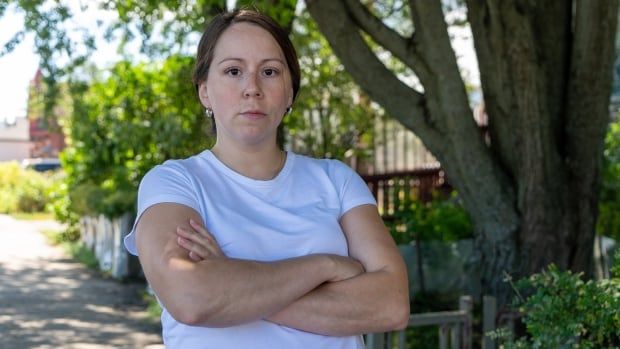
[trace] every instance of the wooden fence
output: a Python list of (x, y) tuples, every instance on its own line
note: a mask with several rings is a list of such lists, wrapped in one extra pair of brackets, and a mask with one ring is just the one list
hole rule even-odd
[[(409, 347), (406, 336), (406, 330), (410, 328), (428, 326), (436, 326), (438, 330), (439, 349), (473, 349), (473, 343), (472, 337), (473, 331), (473, 300), (471, 296), (461, 296), (459, 302), (459, 309), (454, 311), (431, 312), (411, 315), (407, 329), (392, 332), (367, 334), (365, 340), (367, 349), (404, 349)], [(507, 329), (509, 333), (514, 333), (515, 323), (521, 315), (514, 311), (497, 311), (496, 297), (484, 296), (482, 302), (482, 337), (480, 345), (481, 349), (497, 349), (497, 342), (486, 334), (501, 327)]]
[(444, 195), (451, 192), (452, 188), (448, 183), (444, 171), (438, 166), (405, 171), (394, 172), (383, 174), (362, 175), (363, 180), (366, 182), (377, 201), (379, 211), (384, 219), (389, 219), (399, 209), (401, 204), (408, 198), (415, 198), (426, 202), (432, 200), (434, 193), (438, 193)]
[(109, 272), (111, 276), (117, 279), (123, 279), (129, 276), (134, 276), (140, 273), (140, 269), (135, 257), (131, 256), (125, 249), (123, 243), (123, 239), (130, 232), (133, 222), (133, 214), (125, 214), (118, 218), (109, 219), (103, 215), (95, 216), (85, 216), (81, 217), (79, 222), (80, 226), (81, 239), (85, 246), (89, 248), (95, 255), (99, 263), (100, 269), (104, 271)]
[[(472, 349), (472, 319), (473, 301), (471, 296), (462, 296), (459, 301), (459, 310), (416, 314), (411, 315), (409, 321), (408, 328), (427, 326), (438, 326), (439, 349)], [(366, 343), (367, 349), (391, 349), (395, 348), (402, 349), (407, 348), (406, 333), (406, 329), (400, 331), (366, 335)]]

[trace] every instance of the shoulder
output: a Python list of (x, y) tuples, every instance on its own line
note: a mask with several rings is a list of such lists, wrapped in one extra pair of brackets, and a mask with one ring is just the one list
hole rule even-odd
[(303, 155), (296, 154), (292, 153), (295, 157), (296, 164), (299, 164), (299, 167), (305, 170), (320, 170), (324, 172), (331, 178), (335, 178), (340, 177), (344, 175), (349, 176), (356, 172), (346, 164), (339, 160), (335, 159), (319, 158), (315, 158)]
[(165, 181), (170, 180), (184, 180), (189, 181), (200, 169), (203, 164), (204, 152), (182, 159), (169, 159), (149, 170), (143, 178), (141, 182), (157, 181), (161, 180)]

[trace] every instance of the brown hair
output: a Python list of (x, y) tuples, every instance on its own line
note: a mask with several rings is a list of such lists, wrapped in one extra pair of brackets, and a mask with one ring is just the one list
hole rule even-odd
[(236, 10), (220, 14), (214, 17), (205, 30), (200, 40), (198, 47), (196, 61), (192, 78), (197, 92), (199, 85), (207, 79), (209, 68), (212, 61), (215, 47), (219, 38), (224, 31), (233, 24), (243, 22), (255, 24), (269, 32), (279, 45), (283, 53), (291, 75), (293, 91), (293, 100), (295, 99), (300, 87), (300, 68), (295, 49), (285, 30), (274, 21), (271, 17), (252, 10)]

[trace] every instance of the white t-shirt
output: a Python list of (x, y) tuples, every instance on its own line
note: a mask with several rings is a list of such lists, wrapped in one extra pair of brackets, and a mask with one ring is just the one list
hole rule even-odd
[[(337, 160), (314, 159), (288, 152), (283, 169), (274, 179), (265, 181), (248, 178), (227, 167), (208, 150), (199, 154), (183, 160), (169, 160), (149, 171), (141, 182), (138, 195), (137, 222), (142, 213), (152, 205), (165, 202), (183, 204), (196, 210), (203, 218), (205, 227), (213, 234), (222, 250), (228, 257), (261, 261), (271, 261), (317, 253), (328, 253), (348, 256), (347, 242), (338, 221), (345, 212), (359, 205), (376, 203), (365, 182), (349, 167)], [(170, 349), (219, 349), (223, 348), (306, 349), (359, 349), (364, 347), (361, 336), (341, 337), (324, 336), (306, 332), (262, 320), (237, 326), (218, 328), (190, 326), (178, 322), (164, 309), (161, 318), (165, 345)], [(136, 256), (134, 229), (125, 239), (126, 249)]]

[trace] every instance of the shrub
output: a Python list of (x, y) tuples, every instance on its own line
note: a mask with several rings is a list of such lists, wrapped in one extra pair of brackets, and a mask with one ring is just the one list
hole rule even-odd
[[(612, 279), (583, 281), (580, 274), (576, 274), (566, 271), (559, 271), (557, 267), (552, 265), (542, 272), (517, 282), (517, 289), (532, 292), (530, 296), (517, 302), (518, 309), (523, 315), (523, 320), (528, 336), (504, 343), (506, 349), (519, 348), (618, 348), (620, 344), (620, 281), (618, 273), (620, 269), (620, 251), (615, 256), (614, 276)], [(502, 337), (502, 331), (498, 331), (490, 335), (494, 337)]]
[(617, 240), (620, 239), (620, 215), (617, 213), (620, 212), (620, 120), (611, 123), (605, 141), (605, 146), (602, 171), (602, 183), (599, 204), (599, 213), (596, 230), (598, 234), (608, 236)]
[(16, 162), (0, 163), (0, 212), (4, 213), (27, 212), (41, 212), (45, 210), (46, 206), (50, 201), (49, 194), (49, 190), (53, 185), (55, 178), (53, 173), (41, 173), (28, 169), (24, 169)]
[(402, 208), (396, 211), (394, 215), (394, 220), (389, 226), (391, 232), (396, 242), (400, 244), (404, 243), (408, 243), (417, 239), (423, 241), (433, 240), (448, 241), (456, 241), (462, 239), (473, 237), (473, 226), (469, 215), (460, 202), (456, 194), (454, 192), (449, 199), (437, 197), (429, 202), (424, 202), (414, 199), (408, 199), (403, 203)]

